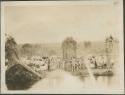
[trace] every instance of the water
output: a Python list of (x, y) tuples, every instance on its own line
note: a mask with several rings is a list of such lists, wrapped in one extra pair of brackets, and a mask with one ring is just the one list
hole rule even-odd
[(81, 77), (81, 78), (77, 76), (73, 76), (71, 73), (61, 70), (54, 70), (56, 71), (49, 72), (46, 77), (46, 78), (43, 79), (38, 82), (32, 86), (29, 90), (38, 90), (42, 92), (51, 93), (87, 93), (91, 91), (97, 91), (95, 92), (100, 91), (97, 89), (116, 89), (118, 88), (118, 84), (119, 84), (118, 80), (116, 76), (108, 77), (106, 76), (94, 77), (95, 81), (95, 84), (93, 84), (93, 80), (92, 80), (91, 76), (85, 77)]
[(89, 65), (88, 64), (90, 63), (85, 62), (85, 66), (86, 66), (89, 73), (89, 75), (91, 79), (93, 85), (95, 86), (95, 79), (91, 69)]

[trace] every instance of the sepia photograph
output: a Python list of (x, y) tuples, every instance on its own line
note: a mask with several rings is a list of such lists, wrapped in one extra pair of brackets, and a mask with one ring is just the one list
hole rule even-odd
[(124, 94), (124, 49), (123, 40), (124, 42), (123, 33), (123, 0), (85, 0), (81, 1), (10, 1), (3, 1), (1, 5), (1, 93), (34, 94)]

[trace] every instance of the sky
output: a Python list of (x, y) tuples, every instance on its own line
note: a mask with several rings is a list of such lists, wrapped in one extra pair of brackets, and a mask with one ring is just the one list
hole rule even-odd
[(55, 4), (55, 5), (50, 3), (49, 5), (40, 4), (38, 5), (20, 5), (22, 6), (16, 5), (11, 5), (11, 2), (10, 4), (5, 6), (4, 9), (4, 13), (5, 33), (6, 33), (13, 36), (15, 39), (17, 43), (52, 43), (61, 42), (67, 37), (72, 37), (77, 41), (103, 41), (106, 37), (110, 35), (110, 34), (117, 38), (121, 37), (122, 27), (122, 11), (121, 2), (113, 2), (119, 0), (109, 0), (107, 1), (109, 3), (105, 4), (102, 3), (98, 4), (93, 4), (92, 1), (87, 4), (84, 4), (84, 2), (80, 4), (61, 4), (63, 5)]

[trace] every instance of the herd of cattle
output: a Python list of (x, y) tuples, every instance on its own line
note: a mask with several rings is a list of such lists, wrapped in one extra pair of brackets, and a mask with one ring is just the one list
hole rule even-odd
[(98, 56), (91, 56), (76, 58), (67, 59), (63, 59), (63, 58), (58, 56), (46, 57), (35, 56), (28, 58), (26, 58), (26, 57), (22, 59), (25, 64), (29, 66), (34, 70), (40, 73), (44, 73), (43, 72), (48, 70), (49, 71), (56, 69), (61, 69), (73, 71), (77, 71), (81, 69), (85, 69), (86, 67), (84, 63), (86, 62), (89, 66), (91, 68), (96, 68), (101, 69), (112, 68), (114, 63), (113, 60), (109, 65), (109, 62), (107, 62), (107, 57), (102, 55)]

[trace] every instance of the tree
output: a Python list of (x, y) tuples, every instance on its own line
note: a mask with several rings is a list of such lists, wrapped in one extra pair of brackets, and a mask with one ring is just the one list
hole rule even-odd
[(91, 46), (91, 42), (89, 41), (85, 41), (84, 44), (85, 48), (89, 48)]
[(24, 54), (28, 56), (32, 55), (32, 51), (31, 48), (32, 50), (32, 45), (28, 43), (27, 43), (22, 46), (23, 52)]
[(114, 39), (110, 34), (110, 37), (107, 37), (105, 41), (106, 47), (106, 51), (107, 53), (111, 53), (112, 52)]
[(63, 55), (64, 60), (65, 59), (69, 59), (73, 57), (77, 57), (76, 56), (77, 42), (71, 37), (67, 37), (62, 43)]
[(105, 41), (106, 49), (107, 62), (110, 64), (111, 62), (110, 63), (112, 56), (112, 52), (113, 48), (114, 38), (110, 35), (111, 36), (107, 37)]
[(57, 54), (55, 50), (50, 50), (49, 53), (50, 56), (55, 55)]
[(17, 48), (17, 44), (14, 38), (11, 36), (6, 35), (7, 37), (6, 36), (5, 49), (5, 59), (7, 59), (9, 64), (8, 65), (15, 63), (19, 60), (18, 52)]

